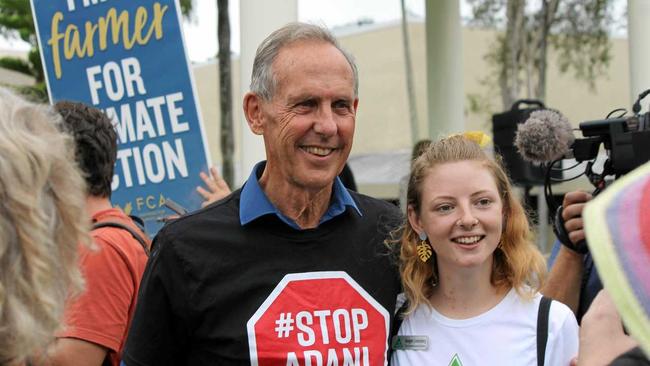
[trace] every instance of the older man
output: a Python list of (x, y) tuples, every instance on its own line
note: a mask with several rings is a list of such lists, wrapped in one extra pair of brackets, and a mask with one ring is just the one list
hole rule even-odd
[(316, 26), (295, 23), (277, 30), (260, 45), (254, 62), (251, 90), (244, 98), (244, 111), (252, 132), (263, 136), (268, 161), (257, 164), (243, 187), (224, 199), (165, 227), (155, 239), (158, 252), (154, 253), (144, 277), (139, 303), (124, 354), (124, 363), (129, 366), (142, 365), (385, 365), (389, 328), (400, 284), (396, 269), (382, 241), (400, 217), (398, 209), (387, 203), (346, 190), (337, 177), (349, 155), (353, 138), (357, 105), (358, 76), (354, 62), (328, 31)]

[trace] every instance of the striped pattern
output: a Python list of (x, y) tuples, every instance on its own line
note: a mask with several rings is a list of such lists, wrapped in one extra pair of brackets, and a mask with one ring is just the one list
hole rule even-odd
[(584, 212), (587, 241), (605, 288), (609, 291), (631, 335), (637, 339), (646, 353), (650, 355), (650, 183), (650, 163), (647, 163), (617, 181), (587, 205)]

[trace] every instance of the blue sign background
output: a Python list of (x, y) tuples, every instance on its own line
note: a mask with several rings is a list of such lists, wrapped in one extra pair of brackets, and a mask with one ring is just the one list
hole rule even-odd
[[(68, 0), (31, 0), (51, 102), (66, 100), (79, 101), (109, 112), (112, 106), (116, 118), (126, 124), (127, 118), (122, 117), (122, 110), (130, 109), (133, 126), (132, 140), (124, 132), (120, 141), (113, 185), (114, 190), (111, 201), (128, 213), (144, 218), (148, 234), (155, 234), (163, 224), (158, 219), (173, 213), (161, 205), (165, 198), (170, 198), (191, 210), (199, 208), (202, 200), (194, 188), (202, 183), (199, 176), (199, 171), (207, 171), (208, 165), (207, 147), (197, 106), (192, 79), (188, 66), (181, 30), (178, 4), (172, 0), (143, 1), (121, 0), (106, 0), (84, 7), (83, 0), (74, 0), (75, 10), (68, 10)], [(144, 39), (152, 26), (155, 6), (162, 10), (162, 37), (156, 38), (154, 28), (147, 44), (135, 44), (128, 50), (120, 32), (118, 44), (113, 44), (112, 25), (108, 26), (105, 51), (100, 49), (101, 31), (86, 33), (86, 23), (99, 24), (99, 18), (107, 19), (107, 14), (114, 8), (118, 17), (126, 11), (128, 15), (128, 39), (136, 33), (134, 24), (139, 7), (148, 14), (141, 33)], [(74, 55), (69, 61), (65, 56), (66, 44), (73, 44), (75, 31), (70, 25), (77, 26), (80, 46), (84, 46), (86, 34), (93, 33), (94, 55)], [(136, 67), (139, 62), (141, 82), (123, 83), (124, 94), (119, 100), (114, 92), (112, 101), (106, 89), (117, 89), (120, 84), (115, 72), (127, 58), (127, 74), (136, 75), (130, 79), (138, 81)], [(178, 115), (175, 133), (172, 124), (172, 113), (168, 108), (169, 103), (183, 111)], [(55, 14), (61, 12), (62, 17), (53, 37), (52, 23)], [(182, 99), (172, 103), (167, 98), (163, 103), (155, 97), (177, 96), (182, 92)], [(57, 47), (60, 61), (60, 79), (55, 72), (55, 51)], [(187, 174), (178, 166), (181, 156), (179, 138), (187, 170)], [(96, 86), (97, 96), (94, 104), (91, 92), (92, 85)], [(89, 68), (96, 71), (91, 78), (86, 74)], [(128, 83), (135, 94), (128, 96)], [(126, 184), (129, 173), (132, 185)], [(161, 182), (161, 171), (165, 175)], [(136, 112), (139, 107), (140, 118)]]

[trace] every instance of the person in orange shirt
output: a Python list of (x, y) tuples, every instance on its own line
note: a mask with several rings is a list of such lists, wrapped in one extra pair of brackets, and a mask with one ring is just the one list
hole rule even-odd
[[(86, 210), (94, 225), (91, 235), (97, 248), (95, 250), (80, 248), (80, 266), (86, 281), (86, 291), (78, 297), (69, 299), (65, 310), (64, 327), (57, 335), (57, 339), (49, 348), (44, 364), (56, 366), (61, 365), (119, 365), (121, 354), (135, 307), (140, 282), (147, 260), (150, 241), (138, 226), (120, 208), (113, 208), (110, 201), (112, 176), (117, 152), (117, 136), (110, 119), (100, 111), (80, 103), (60, 102), (54, 106), (63, 118), (64, 125), (75, 141), (77, 162), (84, 173), (87, 183)], [(113, 227), (96, 228), (105, 221), (125, 225), (125, 228)]]

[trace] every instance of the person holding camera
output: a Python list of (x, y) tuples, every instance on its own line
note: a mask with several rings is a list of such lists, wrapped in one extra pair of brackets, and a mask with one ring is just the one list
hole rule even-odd
[(591, 256), (587, 249), (585, 239), (584, 222), (582, 218), (582, 212), (586, 204), (593, 198), (591, 194), (583, 191), (573, 191), (566, 194), (563, 200), (561, 213), (558, 217), (558, 230), (559, 250), (552, 264), (547, 281), (541, 291), (545, 295), (563, 303), (573, 310), (579, 323), (602, 286), (601, 282)]
[(71, 135), (75, 145), (74, 159), (83, 173), (87, 188), (77, 193), (85, 198), (85, 218), (94, 225), (91, 234), (96, 250), (81, 247), (79, 251), (79, 264), (85, 277), (85, 290), (80, 296), (67, 300), (64, 315), (64, 327), (56, 333), (56, 340), (50, 346), (44, 358), (31, 364), (42, 366), (109, 365), (118, 366), (129, 326), (132, 320), (141, 279), (148, 257), (150, 240), (134, 220), (118, 208), (112, 207), (110, 199), (111, 193), (111, 181), (117, 154), (117, 136), (111, 120), (100, 110), (79, 102), (59, 101), (53, 107), (61, 115), (63, 128)]

